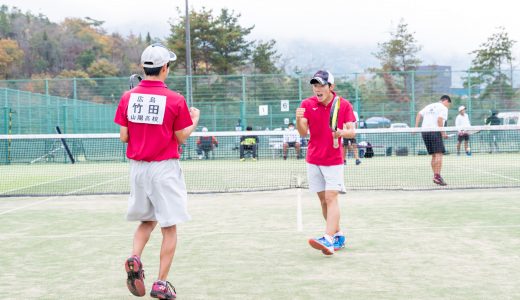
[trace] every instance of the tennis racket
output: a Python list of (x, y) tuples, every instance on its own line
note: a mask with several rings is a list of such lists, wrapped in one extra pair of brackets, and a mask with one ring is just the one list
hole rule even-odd
[(329, 125), (332, 131), (333, 141), (333, 147), (335, 148), (339, 148), (339, 143), (337, 138), (335, 138), (335, 133), (337, 130), (337, 125), (338, 121), (337, 121), (339, 109), (340, 109), (340, 101), (339, 96), (336, 96), (333, 101), (330, 112), (330, 116)]
[[(474, 134), (476, 134), (480, 132), (480, 130), (465, 130), (467, 131), (463, 131), (470, 136)], [(451, 133), (453, 134), (449, 134), (446, 136), (451, 137), (458, 136), (458, 133)]]
[(136, 74), (132, 74), (129, 79), (129, 88), (131, 89), (138, 85), (142, 79), (142, 77), (140, 75)]

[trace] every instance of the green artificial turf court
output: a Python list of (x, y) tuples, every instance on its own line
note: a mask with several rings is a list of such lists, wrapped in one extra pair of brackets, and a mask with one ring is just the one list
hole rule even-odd
[[(289, 189), (280, 191), (189, 195), (189, 208), (193, 220), (178, 227), (179, 242), (169, 279), (177, 289), (179, 299), (507, 299), (520, 299), (520, 189), (491, 189), (404, 191), (352, 191), (341, 197), (342, 224), (347, 237), (347, 248), (328, 258), (307, 245), (307, 239), (323, 234), (324, 225), (317, 197), (305, 189)], [(86, 196), (30, 197), (0, 197), (0, 290), (2, 299), (137, 299), (126, 290), (123, 262), (130, 253), (133, 233), (137, 223), (124, 221), (127, 195), (92, 195)], [(143, 256), (148, 291), (157, 275), (160, 231), (155, 231)]]

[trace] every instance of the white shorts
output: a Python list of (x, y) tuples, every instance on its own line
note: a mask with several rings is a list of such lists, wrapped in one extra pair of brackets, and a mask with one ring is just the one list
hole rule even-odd
[(191, 218), (187, 211), (187, 192), (183, 174), (178, 159), (172, 159), (168, 160), (155, 162), (136, 161), (130, 160), (130, 194), (128, 204), (127, 220), (132, 221), (157, 221), (161, 227), (167, 227), (181, 223), (190, 220)]
[(325, 166), (321, 166), (307, 163), (307, 173), (309, 188), (310, 192), (316, 192), (316, 193), (329, 190), (330, 191), (335, 190), (342, 194), (346, 193), (344, 182), (344, 165)]

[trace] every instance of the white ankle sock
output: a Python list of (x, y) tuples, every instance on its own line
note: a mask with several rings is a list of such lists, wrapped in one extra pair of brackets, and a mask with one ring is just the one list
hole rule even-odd
[(326, 234), (324, 236), (327, 241), (332, 244), (334, 239), (330, 235)]

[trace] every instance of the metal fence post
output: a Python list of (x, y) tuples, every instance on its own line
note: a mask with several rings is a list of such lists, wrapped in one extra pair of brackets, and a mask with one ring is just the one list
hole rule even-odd
[(4, 108), (3, 106), (4, 112), (4, 125), (5, 131), (4, 129), (4, 134), (8, 134), (8, 109), (9, 111), (7, 92), (7, 88), (4, 88)]
[(415, 125), (415, 113), (416, 109), (415, 104), (415, 71), (412, 70), (411, 73), (411, 84), (412, 98), (410, 102), (410, 127), (414, 127)]
[(62, 104), (63, 114), (63, 133), (67, 133), (67, 106), (66, 104)]
[(300, 73), (296, 74), (298, 75), (298, 98), (300, 102), (303, 100), (302, 97), (302, 84), (301, 75)]
[[(20, 90), (17, 90), (17, 108), (16, 113), (19, 115), (17, 116), (21, 116), (21, 112), (20, 97)], [(17, 123), (17, 133), (20, 134), (21, 134), (21, 120), (22, 119), (18, 118)]]
[(77, 79), (75, 78), (73, 78), (73, 110), (72, 131), (73, 133), (77, 133), (76, 123), (78, 118), (78, 103), (77, 98), (78, 100), (77, 93)]
[(240, 119), (242, 120), (241, 124), (243, 129), (247, 127), (246, 110), (246, 77), (243, 73), (242, 76), (242, 97), (240, 115)]
[(354, 73), (354, 77), (355, 99), (355, 109), (358, 113), (358, 115), (361, 115), (361, 105), (359, 97), (359, 93), (358, 78), (358, 73)]
[(8, 134), (9, 132), (8, 128), (9, 120), (9, 108), (6, 103), (6, 105), (3, 107), (4, 113), (4, 134)]
[[(4, 124), (5, 130), (5, 134), (8, 134), (8, 125), (9, 119), (8, 121), (9, 115), (9, 108), (6, 103), (6, 105), (3, 107), (4, 113), (4, 120), (5, 120)], [(5, 158), (5, 164), (9, 164), (10, 162), (10, 140), (8, 140), (4, 142), (5, 146), (5, 152), (4, 150), (5, 155), (4, 160)]]
[(472, 86), (471, 79), (471, 75), (468, 71), (468, 77), (467, 75), (468, 81), (468, 94), (467, 111), (470, 116), (473, 116), (472, 111)]
[[(49, 86), (48, 79), (45, 79), (45, 86), (46, 104), (46, 111), (49, 113), (51, 111), (50, 102)], [(47, 117), (47, 132), (45, 133), (52, 133), (51, 115), (50, 114)]]

